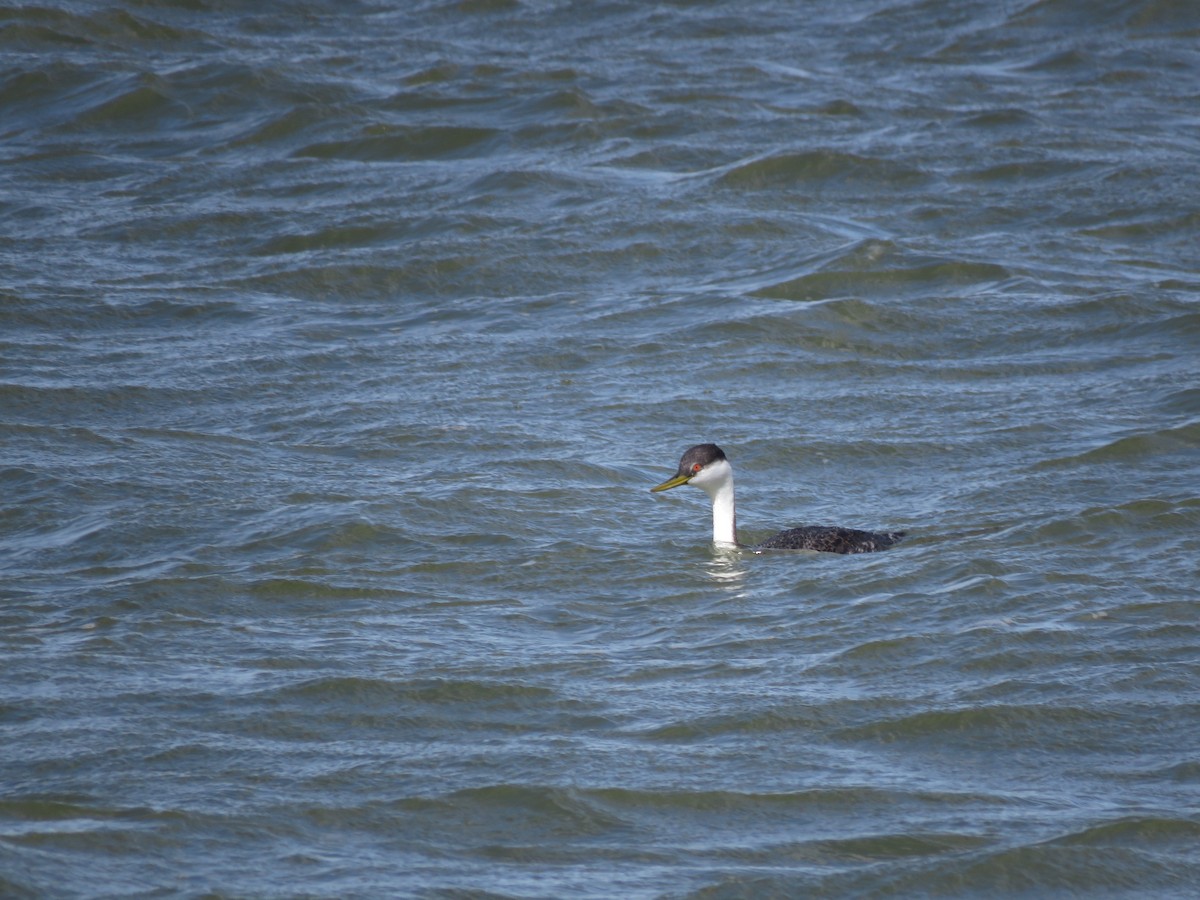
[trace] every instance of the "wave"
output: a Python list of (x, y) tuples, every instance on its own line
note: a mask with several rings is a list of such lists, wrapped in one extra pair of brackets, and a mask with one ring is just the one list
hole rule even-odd
[(382, 126), (372, 129), (373, 133), (346, 140), (318, 142), (296, 150), (292, 156), (322, 159), (339, 159), (369, 162), (409, 161), (443, 159), (460, 159), (486, 154), (495, 150), (495, 143), (502, 133), (494, 128), (438, 125), (424, 126)]
[(888, 159), (830, 150), (807, 150), (771, 154), (736, 163), (713, 174), (716, 184), (744, 190), (762, 190), (771, 188), (800, 186), (821, 191), (837, 190), (857, 192), (879, 189), (884, 186), (891, 190), (906, 190), (927, 184), (930, 177), (917, 168)]

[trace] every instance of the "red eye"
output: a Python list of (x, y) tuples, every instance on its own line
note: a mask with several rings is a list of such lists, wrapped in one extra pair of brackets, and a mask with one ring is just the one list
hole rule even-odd
[(698, 473), (701, 469), (703, 467), (698, 463), (697, 463), (693, 465), (692, 470), (694, 473)]

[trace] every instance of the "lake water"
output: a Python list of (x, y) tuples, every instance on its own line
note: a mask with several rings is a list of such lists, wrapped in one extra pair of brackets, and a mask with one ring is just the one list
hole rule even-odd
[[(1200, 8), (1191, 0), (685, 2), (47, 1), (0, 9), (0, 895), (7, 897), (1195, 897), (1200, 870)], [(736, 466), (744, 540), (804, 522), (909, 531), (901, 546), (879, 554), (743, 553), (712, 546), (707, 498), (691, 487), (651, 496), (691, 443), (719, 442)]]

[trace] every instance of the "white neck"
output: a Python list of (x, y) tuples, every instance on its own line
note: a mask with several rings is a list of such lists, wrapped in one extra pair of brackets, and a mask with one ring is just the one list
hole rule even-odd
[(733, 482), (731, 477), (726, 486), (712, 497), (713, 501), (713, 541), (717, 543), (737, 544), (736, 523), (736, 514)]
[(736, 523), (735, 496), (732, 468), (727, 461), (722, 461), (707, 468), (703, 478), (693, 479), (691, 483), (705, 491), (712, 501), (713, 517), (713, 542), (720, 544), (737, 544)]

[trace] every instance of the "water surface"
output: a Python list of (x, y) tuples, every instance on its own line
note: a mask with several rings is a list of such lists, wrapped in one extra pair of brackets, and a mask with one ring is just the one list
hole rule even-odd
[[(0, 894), (19, 896), (371, 897), (1190, 896), (1200, 876), (1199, 611), (1200, 272), (1197, 268), (1200, 20), (1193, 3), (760, 2), (747, 5), (541, 2), (87, 4), (63, 1), (0, 10), (0, 654)], [(705, 496), (689, 488), (650, 496), (689, 444), (717, 441), (736, 466), (743, 538), (809, 522), (909, 531), (895, 551), (857, 556), (728, 553), (712, 547)]]

